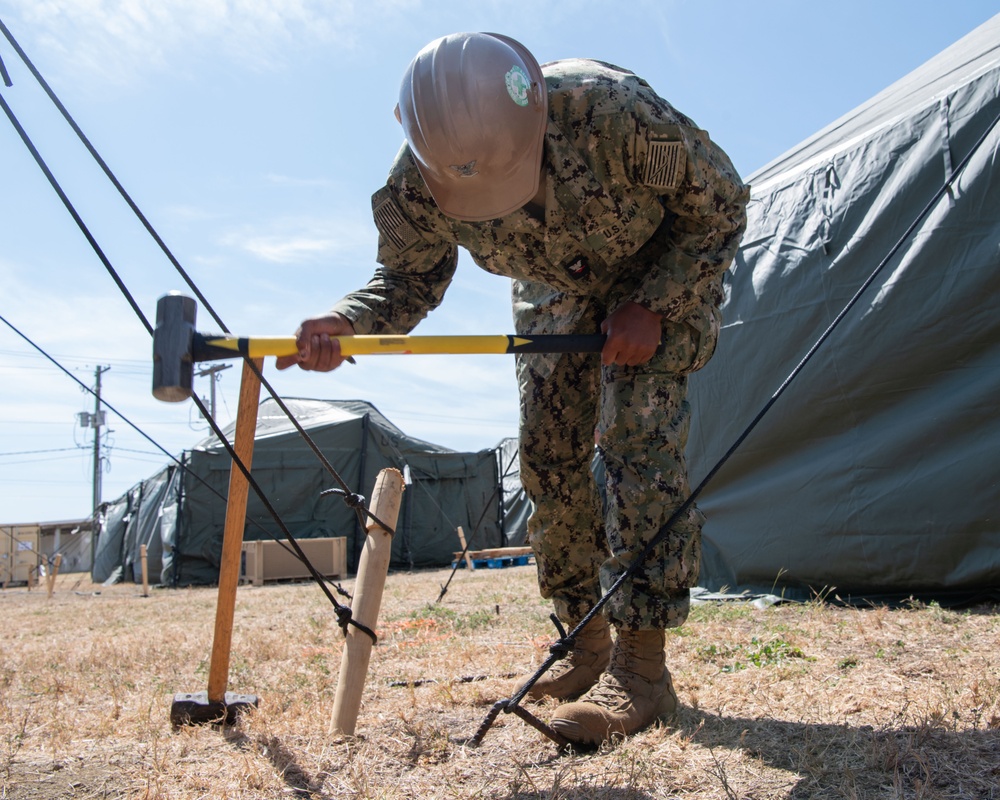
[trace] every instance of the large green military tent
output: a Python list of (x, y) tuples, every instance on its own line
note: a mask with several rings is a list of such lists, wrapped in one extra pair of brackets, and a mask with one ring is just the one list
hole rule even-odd
[[(379, 471), (390, 466), (399, 469), (408, 480), (393, 543), (391, 568), (404, 569), (447, 565), (460, 547), (456, 529), (461, 525), (473, 549), (523, 544), (529, 505), (519, 483), (516, 442), (506, 439), (495, 448), (474, 452), (459, 452), (407, 436), (368, 402), (286, 399), (285, 404), (354, 493), (369, 495)], [(93, 575), (94, 581), (140, 580), (140, 545), (147, 544), (150, 575), (171, 586), (212, 583), (218, 578), (231, 458), (219, 442), (211, 437), (183, 454), (180, 467), (172, 464), (103, 508)], [(365, 535), (355, 513), (338, 496), (321, 496), (324, 490), (339, 487), (273, 399), (260, 404), (251, 473), (295, 538), (346, 536), (348, 569), (353, 573)], [(282, 537), (281, 531), (257, 496), (251, 492), (244, 538), (248, 541)], [(234, 425), (224, 432), (232, 440)]]
[(1000, 110), (1000, 15), (867, 102), (750, 176), (749, 228), (727, 286), (723, 330), (717, 355), (691, 382), (694, 423), (688, 448), (693, 482), (697, 484), (719, 460), (969, 153), (973, 156), (952, 187), (932, 208), (848, 315), (705, 490), (699, 504), (706, 516), (702, 586), (793, 593), (833, 591), (842, 596), (970, 597), (1000, 590), (1000, 130), (994, 127)]

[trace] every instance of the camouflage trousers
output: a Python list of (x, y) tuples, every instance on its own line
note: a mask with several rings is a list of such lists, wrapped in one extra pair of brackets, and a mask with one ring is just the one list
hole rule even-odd
[[(667, 322), (665, 328), (666, 351), (641, 367), (601, 366), (599, 354), (519, 355), (517, 365), (520, 394), (520, 446), (521, 480), (535, 507), (528, 523), (529, 542), (535, 554), (541, 595), (554, 601), (556, 615), (567, 625), (575, 626), (618, 578), (690, 494), (684, 453), (690, 418), (684, 369), (696, 359), (694, 337), (686, 327)], [(666, 628), (682, 625), (689, 612), (689, 589), (698, 579), (703, 516), (692, 506), (645, 561), (640, 571), (621, 586), (603, 609), (612, 625), (633, 629)], [(563, 295), (536, 284), (515, 282), (514, 299), (515, 322), (519, 333), (594, 333), (608, 313), (605, 305), (592, 299)]]

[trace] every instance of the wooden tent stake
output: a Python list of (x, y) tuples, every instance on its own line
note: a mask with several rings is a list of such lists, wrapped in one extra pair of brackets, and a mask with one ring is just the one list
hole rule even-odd
[(470, 571), (474, 569), (474, 564), (470, 554), (469, 554), (466, 540), (462, 526), (458, 526), (457, 531), (462, 550), (467, 567)]
[(148, 563), (147, 552), (147, 545), (143, 544), (140, 547), (141, 572), (143, 588), (142, 597), (149, 597)]
[[(369, 518), (367, 525), (367, 537), (360, 558), (353, 601), (351, 605), (353, 619), (375, 632), (392, 549), (392, 534)], [(335, 698), (330, 730), (332, 734), (354, 735), (373, 644), (371, 637), (354, 626), (348, 626)], [(404, 488), (404, 477), (398, 470), (389, 468), (381, 471), (377, 476), (370, 505), (371, 512), (389, 527), (395, 528)]]
[(56, 578), (58, 574), (62, 558), (62, 554), (56, 554), (51, 568), (46, 576), (47, 588), (47, 594), (48, 598), (52, 598)]

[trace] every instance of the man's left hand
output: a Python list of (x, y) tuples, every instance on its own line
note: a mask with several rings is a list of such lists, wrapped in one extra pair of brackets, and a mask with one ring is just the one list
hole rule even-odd
[(613, 364), (628, 366), (637, 366), (648, 362), (656, 352), (662, 335), (662, 316), (634, 302), (626, 302), (612, 313), (601, 325), (601, 330), (607, 337), (602, 352), (602, 364), (608, 365)]

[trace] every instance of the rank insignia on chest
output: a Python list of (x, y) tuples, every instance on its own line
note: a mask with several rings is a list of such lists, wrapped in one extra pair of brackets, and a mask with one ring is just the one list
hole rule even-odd
[(585, 278), (590, 273), (590, 266), (586, 259), (582, 256), (578, 256), (564, 263), (563, 267), (566, 271), (573, 279), (578, 280)]

